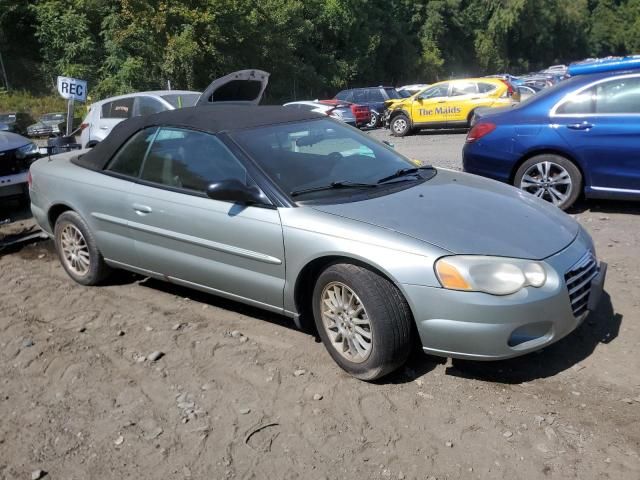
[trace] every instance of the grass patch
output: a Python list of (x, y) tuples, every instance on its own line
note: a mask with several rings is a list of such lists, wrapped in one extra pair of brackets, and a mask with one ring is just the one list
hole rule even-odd
[[(29, 112), (34, 118), (38, 118), (42, 114), (54, 112), (66, 112), (66, 100), (57, 95), (35, 96), (27, 92), (21, 91), (12, 91), (8, 92), (4, 89), (0, 89), (0, 113), (5, 112)], [(74, 106), (74, 117), (79, 118), (84, 118), (86, 111), (86, 105), (78, 102)]]

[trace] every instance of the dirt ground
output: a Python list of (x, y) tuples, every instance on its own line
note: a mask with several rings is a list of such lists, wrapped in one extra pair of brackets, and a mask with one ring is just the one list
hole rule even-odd
[[(640, 479), (640, 204), (588, 201), (572, 213), (593, 234), (600, 258), (609, 263), (606, 293), (598, 310), (573, 334), (541, 352), (513, 360), (494, 363), (443, 360), (416, 352), (405, 369), (372, 385), (356, 380), (339, 370), (314, 335), (295, 330), (286, 318), (178, 287), (124, 273), (117, 275), (107, 287), (89, 288), (74, 284), (61, 269), (49, 240), (0, 250), (0, 479), (29, 479), (34, 471), (50, 479), (389, 479)], [(21, 221), (0, 226), (0, 239), (31, 227), (26, 213)], [(162, 352), (164, 356), (152, 362), (151, 352)]]

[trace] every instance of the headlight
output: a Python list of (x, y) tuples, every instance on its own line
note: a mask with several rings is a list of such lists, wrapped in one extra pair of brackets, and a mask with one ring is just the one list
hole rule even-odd
[(20, 159), (25, 158), (28, 156), (36, 155), (39, 153), (39, 149), (35, 143), (30, 143), (21, 147), (16, 150), (16, 157)]
[(498, 295), (506, 295), (514, 293), (528, 286), (539, 288), (545, 284), (547, 276), (543, 263), (528, 260), (483, 256), (466, 256), (462, 255), (442, 258), (436, 262), (435, 267), (438, 278), (443, 287), (449, 289), (467, 291), (475, 291)]

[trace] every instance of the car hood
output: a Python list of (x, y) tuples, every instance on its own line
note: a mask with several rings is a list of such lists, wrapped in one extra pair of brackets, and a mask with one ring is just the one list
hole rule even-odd
[(0, 152), (11, 150), (18, 148), (32, 142), (29, 139), (17, 134), (9, 132), (0, 132)]
[(393, 194), (349, 203), (312, 206), (317, 210), (388, 229), (426, 242), (457, 254), (477, 254), (532, 259), (543, 259), (560, 251), (574, 240), (579, 230), (579, 224), (557, 208), (522, 191), (501, 183), (468, 174), (438, 169), (438, 173), (434, 178), (419, 185)]

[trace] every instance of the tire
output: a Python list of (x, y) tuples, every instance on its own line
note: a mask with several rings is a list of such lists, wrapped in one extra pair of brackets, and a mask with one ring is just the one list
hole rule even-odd
[(560, 209), (565, 210), (572, 206), (581, 194), (583, 181), (581, 173), (574, 163), (566, 158), (555, 154), (541, 154), (526, 160), (518, 169), (514, 177), (514, 186), (556, 205)]
[(369, 122), (365, 126), (368, 128), (372, 129), (377, 127), (379, 123), (380, 116), (376, 113), (375, 112), (371, 112), (371, 117)]
[(111, 271), (97, 247), (95, 238), (85, 221), (76, 212), (66, 211), (59, 216), (55, 224), (54, 232), (55, 244), (59, 259), (64, 269), (71, 278), (78, 283), (88, 286), (96, 285), (105, 280)]
[[(349, 374), (361, 380), (370, 381), (384, 376), (404, 364), (412, 348), (412, 317), (410, 309), (403, 295), (390, 281), (368, 269), (353, 264), (337, 263), (326, 268), (317, 279), (313, 294), (313, 310), (316, 326), (323, 343), (334, 361)], [(338, 307), (341, 301), (331, 302), (333, 291), (333, 298), (342, 297), (340, 292), (344, 292), (350, 306), (352, 315), (347, 315)], [(341, 330), (351, 335), (351, 341), (345, 347), (345, 342), (349, 342), (340, 332)], [(357, 315), (353, 315), (355, 306), (361, 312)], [(328, 315), (337, 315), (337, 321), (332, 320)], [(366, 333), (370, 336), (367, 342)]]
[(399, 114), (391, 119), (390, 124), (390, 129), (392, 136), (403, 137), (411, 133), (411, 126), (410, 119), (404, 114)]

